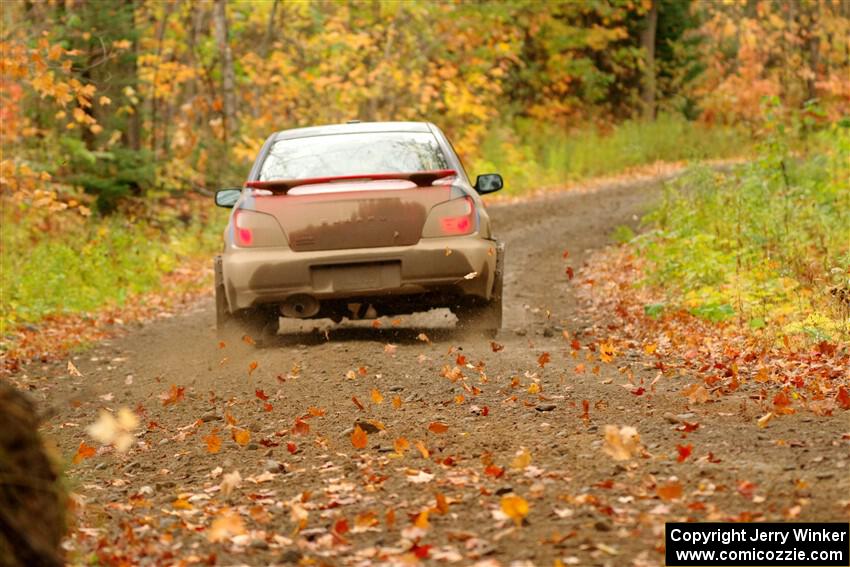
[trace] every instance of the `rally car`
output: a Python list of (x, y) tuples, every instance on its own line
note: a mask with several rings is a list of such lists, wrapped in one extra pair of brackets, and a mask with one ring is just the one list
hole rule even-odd
[(336, 322), (425, 311), (437, 307), (449, 307), (458, 318), (458, 326), (494, 335), (501, 326), (504, 246), (494, 235), (480, 195), (497, 191), (504, 186), (500, 174), (479, 175), (473, 185), (445, 134), (432, 123), (410, 122), (351, 123), (294, 129), (274, 133), (266, 140), (242, 188), (219, 190), (215, 196), (217, 206), (233, 208), (224, 235), (224, 251), (214, 259), (217, 328), (224, 333), (235, 331), (261, 341), (277, 333), (280, 318), (329, 318)]

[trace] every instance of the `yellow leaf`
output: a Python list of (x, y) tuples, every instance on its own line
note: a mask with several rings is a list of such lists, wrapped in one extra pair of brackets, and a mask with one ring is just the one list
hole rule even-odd
[(519, 470), (525, 469), (531, 462), (532, 459), (530, 453), (527, 449), (523, 448), (514, 458), (511, 463), (512, 468)]
[(516, 526), (520, 526), (529, 512), (529, 503), (523, 498), (514, 494), (509, 494), (502, 497), (500, 505), (503, 513), (513, 520)]
[(771, 420), (772, 420), (775, 414), (773, 412), (769, 412), (758, 419), (757, 422), (759, 428), (766, 428)]
[(528, 390), (527, 390), (529, 394), (536, 394), (540, 392), (540, 387), (538, 383), (532, 383), (528, 388)]
[(371, 398), (374, 404), (381, 404), (383, 401), (383, 397), (379, 390), (375, 389), (371, 389)]
[(207, 451), (212, 454), (218, 453), (220, 451), (222, 444), (222, 440), (217, 434), (217, 429), (214, 429), (208, 436), (204, 437), (204, 441), (206, 442), (207, 446)]
[(402, 405), (402, 401), (400, 397), (401, 396), (395, 396), (392, 401), (393, 408), (396, 409), (400, 409)]
[(413, 524), (418, 528), (425, 530), (429, 529), (429, 511), (426, 510), (418, 514)]
[(105, 96), (101, 96), (98, 100), (98, 103), (103, 106), (110, 105), (112, 101), (109, 97)]
[(192, 504), (185, 499), (181, 497), (176, 499), (172, 504), (173, 508), (181, 510), (189, 510), (193, 508)]

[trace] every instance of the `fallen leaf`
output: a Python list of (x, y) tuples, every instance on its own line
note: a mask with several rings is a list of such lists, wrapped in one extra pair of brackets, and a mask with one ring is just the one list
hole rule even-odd
[(373, 388), (371, 391), (371, 398), (373, 403), (376, 404), (382, 404), (384, 398), (383, 397), (379, 390)]
[(231, 428), (231, 434), (232, 438), (235, 442), (241, 446), (246, 446), (250, 442), (251, 436), (249, 431), (244, 429), (236, 428)]
[(417, 340), (430, 344), (431, 342), (428, 336), (424, 333), (419, 333), (417, 336)]
[(296, 418), (292, 430), (293, 434), (298, 435), (305, 435), (309, 433), (310, 429), (310, 425), (305, 421), (300, 418)]
[(255, 391), (255, 396), (259, 399), (263, 401), (268, 401), (269, 397), (268, 396), (262, 389), (258, 389), (256, 390)]
[(394, 409), (400, 409), (402, 406), (402, 401), (401, 397), (397, 395), (393, 398), (392, 403)]
[(73, 362), (69, 360), (67, 364), (67, 368), (68, 372), (71, 376), (78, 377), (82, 377), (83, 375), (82, 374), (73, 363)]
[(608, 363), (612, 362), (616, 354), (616, 352), (613, 343), (609, 342), (605, 342), (599, 344), (600, 356), (600, 360), (603, 362)]
[(678, 453), (677, 460), (680, 463), (684, 462), (691, 454), (693, 450), (693, 444), (689, 444), (687, 445), (677, 445), (677, 449)]
[(258, 365), (257, 361), (253, 361), (249, 364), (248, 368), (248, 372), (249, 378), (253, 373), (256, 369), (257, 369)]
[(548, 352), (544, 352), (538, 357), (537, 361), (538, 365), (540, 368), (544, 368), (546, 364), (550, 362), (551, 361), (551, 357), (549, 353)]
[(173, 384), (172, 384), (168, 392), (161, 394), (160, 397), (164, 406), (172, 405), (184, 399), (185, 387), (179, 387)]
[(428, 459), (430, 455), (430, 451), (427, 448), (422, 441), (418, 441), (414, 444), (424, 459)]
[(515, 469), (520, 470), (524, 469), (530, 465), (532, 459), (530, 452), (526, 448), (522, 448), (515, 456), (511, 463), (511, 467)]
[(73, 458), (73, 463), (77, 464), (83, 460), (93, 457), (96, 453), (96, 448), (88, 445), (83, 441), (81, 441), (76, 453)]
[(699, 404), (707, 402), (709, 399), (709, 393), (701, 384), (694, 384), (683, 389), (682, 394), (683, 396), (687, 397), (692, 404)]
[(775, 414), (773, 412), (769, 412), (757, 420), (757, 424), (759, 428), (766, 428), (771, 420), (772, 420)]
[(394, 451), (400, 455), (404, 455), (405, 451), (409, 449), (410, 445), (408, 441), (405, 437), (401, 437), (396, 439), (394, 443)]
[(364, 405), (358, 400), (356, 396), (352, 396), (351, 401), (362, 411), (366, 410), (365, 409)]
[(657, 486), (656, 491), (657, 495), (664, 501), (670, 501), (679, 499), (682, 497), (683, 491), (682, 485), (678, 482), (671, 482), (666, 484)]
[(222, 444), (222, 440), (217, 434), (218, 429), (216, 427), (208, 436), (204, 437), (207, 447), (207, 452), (213, 454), (217, 453), (220, 451)]
[(436, 434), (440, 434), (444, 433), (449, 430), (446, 424), (439, 422), (431, 422), (428, 428), (430, 431)]
[(359, 425), (355, 425), (354, 429), (351, 435), (351, 442), (354, 447), (358, 449), (366, 449), (368, 442), (368, 435)]
[(490, 344), (492, 352), (496, 353), (501, 351), (504, 349), (504, 345), (498, 343), (491, 340)]
[(296, 443), (292, 442), (287, 442), (286, 446), (287, 450), (290, 454), (295, 454), (298, 450)]
[(529, 512), (529, 503), (523, 498), (514, 494), (508, 494), (501, 497), (500, 507), (502, 512), (507, 516), (513, 520), (516, 526), (521, 526), (523, 521)]

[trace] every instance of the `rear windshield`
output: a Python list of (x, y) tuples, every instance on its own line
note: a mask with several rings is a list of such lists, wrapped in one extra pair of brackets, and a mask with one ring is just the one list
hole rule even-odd
[(448, 161), (432, 133), (398, 132), (376, 132), (328, 135), (282, 140), (274, 143), (261, 168), (260, 181), (287, 179), (296, 179), (365, 174), (412, 172), (449, 168)]

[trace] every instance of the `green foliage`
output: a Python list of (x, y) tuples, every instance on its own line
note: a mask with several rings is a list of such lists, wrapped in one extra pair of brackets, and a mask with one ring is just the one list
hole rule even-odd
[(480, 148), (481, 158), (472, 163), (472, 174), (497, 171), (505, 177), (507, 193), (516, 194), (549, 185), (558, 185), (590, 177), (620, 173), (631, 168), (661, 161), (693, 160), (746, 155), (752, 143), (745, 133), (733, 128), (707, 128), (674, 115), (663, 114), (651, 122), (631, 120), (614, 127), (610, 133), (604, 133), (590, 126), (569, 131), (528, 120), (517, 120), (514, 124), (494, 127), (489, 132)]
[(846, 188), (850, 172), (847, 156), (850, 151), (850, 132), (837, 125), (818, 134), (810, 143), (811, 155), (804, 159), (792, 159), (788, 151), (788, 138), (778, 124), (760, 149), (759, 159), (725, 173), (698, 166), (670, 186), (663, 204), (646, 219), (655, 229), (639, 246), (652, 265), (645, 282), (666, 289), (669, 303), (683, 307), (711, 321), (722, 321), (737, 315), (753, 329), (772, 325), (783, 332), (804, 332), (814, 338), (833, 338), (848, 331), (846, 317), (828, 291), (831, 286), (850, 286), (850, 191)]
[(226, 221), (218, 210), (212, 218), (197, 215), (196, 220), (184, 223), (174, 211), (166, 211), (149, 220), (130, 219), (122, 216), (99, 217), (63, 228), (63, 239), (45, 229), (49, 221), (31, 214), (26, 208), (5, 207), (3, 213), (3, 229), (0, 240), (2, 251), (0, 282), (3, 294), (0, 310), (0, 327), (11, 328), (22, 323), (36, 322), (47, 316), (92, 311), (107, 305), (120, 305), (129, 295), (156, 289), (160, 284), (162, 276), (178, 268), (184, 260), (201, 256), (210, 257), (220, 244), (220, 229)]
[[(111, 151), (89, 152), (81, 142), (74, 140), (75, 149), (72, 153), (76, 174), (69, 177), (69, 182), (82, 187), (86, 193), (96, 196), (95, 205), (101, 214), (114, 212), (121, 198), (131, 196), (140, 196), (153, 186), (155, 167), (150, 152), (143, 150), (135, 150), (117, 147)], [(68, 146), (73, 145), (67, 139)]]

